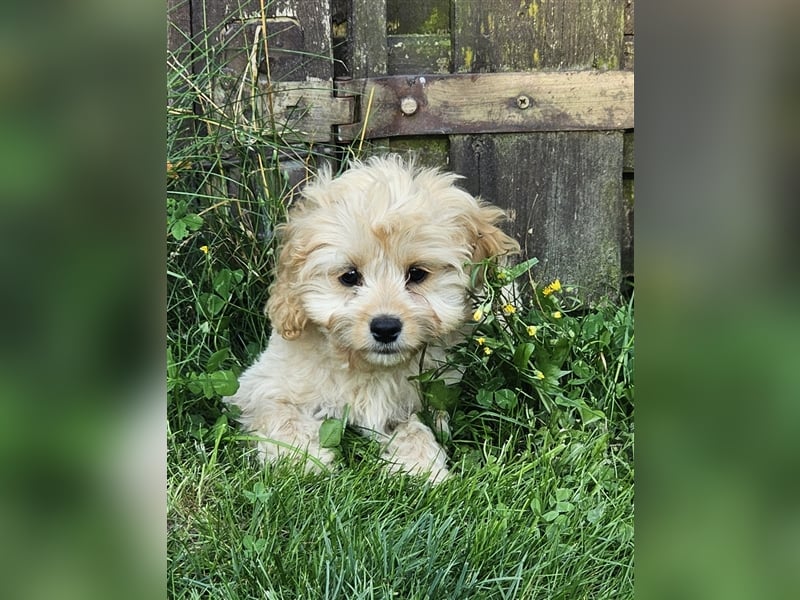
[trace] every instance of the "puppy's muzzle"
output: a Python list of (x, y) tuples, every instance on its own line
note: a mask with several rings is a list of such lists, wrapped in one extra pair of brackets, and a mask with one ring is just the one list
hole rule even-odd
[(400, 335), (402, 328), (402, 323), (398, 318), (387, 315), (379, 315), (370, 321), (370, 331), (375, 341), (384, 344), (390, 344), (396, 341)]

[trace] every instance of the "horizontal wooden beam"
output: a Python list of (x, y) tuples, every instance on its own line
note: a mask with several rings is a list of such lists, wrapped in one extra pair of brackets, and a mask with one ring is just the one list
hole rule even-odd
[(631, 71), (574, 71), (570, 72), (537, 72), (396, 76), (325, 82), (304, 81), (271, 83), (265, 75), (259, 75), (254, 85), (245, 73), (238, 76), (226, 75), (218, 79), (214, 95), (215, 103), (230, 122), (257, 130), (271, 129), (290, 142), (351, 141), (360, 138), (383, 138), (399, 136), (594, 130), (621, 130), (634, 128), (634, 77)]
[(630, 129), (634, 127), (634, 76), (632, 72), (616, 71), (572, 71), (533, 72), (398, 76), (336, 81), (338, 96), (352, 94), (360, 99), (359, 122), (339, 125), (336, 138), (341, 142), (360, 138), (366, 120), (364, 137), (369, 138), (413, 135)]
[(312, 143), (333, 141), (333, 125), (357, 121), (356, 106), (357, 100), (354, 96), (335, 97), (332, 83), (328, 81), (304, 81), (271, 83), (266, 75), (258, 75), (254, 85), (246, 74), (224, 75), (218, 78), (214, 87), (214, 104), (216, 108), (212, 123), (218, 122), (220, 127), (239, 130), (241, 135), (249, 130), (255, 133), (274, 132), (288, 143)]

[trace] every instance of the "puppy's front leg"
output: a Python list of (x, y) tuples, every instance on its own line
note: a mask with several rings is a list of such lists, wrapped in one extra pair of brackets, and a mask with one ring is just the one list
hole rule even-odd
[(383, 458), (391, 463), (390, 470), (404, 472), (412, 474), (427, 474), (430, 482), (439, 483), (449, 476), (446, 464), (446, 454), (443, 448), (439, 445), (430, 429), (420, 421), (417, 415), (412, 415), (409, 420), (398, 424), (388, 439), (384, 443)]
[(249, 424), (256, 435), (264, 438), (258, 442), (259, 455), (263, 462), (274, 462), (285, 455), (299, 462), (303, 462), (308, 472), (322, 472), (334, 462), (335, 454), (330, 450), (320, 446), (319, 431), (322, 420), (301, 413), (292, 403), (276, 402), (269, 407), (260, 418), (251, 418)]

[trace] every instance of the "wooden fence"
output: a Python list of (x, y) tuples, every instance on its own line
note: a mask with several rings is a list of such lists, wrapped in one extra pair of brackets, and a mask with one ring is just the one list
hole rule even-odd
[(169, 44), (174, 53), (193, 51), (182, 41), (212, 35), (219, 69), (213, 91), (217, 104), (246, 119), (257, 113), (286, 140), (315, 147), (321, 155), (337, 158), (339, 148), (363, 136), (369, 152), (415, 153), (422, 163), (441, 166), (464, 175), (463, 187), (507, 209), (512, 217), (507, 229), (520, 241), (526, 255), (541, 260), (534, 273), (543, 282), (556, 277), (577, 286), (586, 299), (617, 295), (633, 269), (633, 0), (272, 0), (169, 0), (171, 26)]

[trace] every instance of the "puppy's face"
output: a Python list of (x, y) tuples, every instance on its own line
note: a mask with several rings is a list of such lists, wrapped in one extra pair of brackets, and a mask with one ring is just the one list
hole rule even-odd
[(461, 326), (467, 313), (468, 262), (519, 249), (517, 245), (494, 225), (504, 214), (498, 209), (482, 204), (465, 192), (453, 186), (456, 176), (410, 169), (398, 159), (374, 159), (365, 166), (360, 165), (334, 180), (324, 176), (306, 188), (302, 205), (292, 214), (284, 230), (284, 245), (280, 255), (277, 276), (267, 308), (274, 327), (288, 340), (299, 336), (305, 327), (314, 326), (323, 332), (334, 349), (351, 363), (390, 367), (409, 361), (424, 344), (438, 340)]
[(310, 321), (322, 328), (336, 348), (346, 353), (351, 360), (360, 358), (374, 365), (391, 366), (408, 360), (424, 343), (440, 338), (462, 324), (465, 311), (467, 276), (462, 266), (469, 258), (464, 242), (451, 228), (430, 222), (430, 215), (425, 214), (426, 223), (417, 213), (399, 209), (390, 216), (378, 217), (370, 212), (348, 214), (335, 226), (317, 233), (321, 234), (306, 261), (306, 283), (303, 287), (304, 309)]

